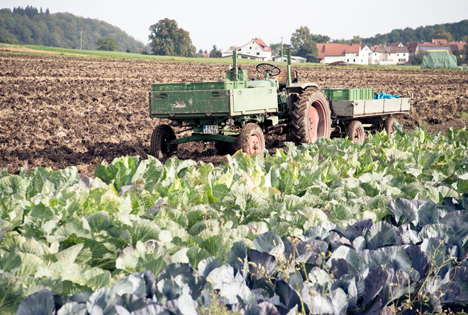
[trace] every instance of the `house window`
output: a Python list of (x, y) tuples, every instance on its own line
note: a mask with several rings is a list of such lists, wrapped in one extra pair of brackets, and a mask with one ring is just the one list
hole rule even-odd
[(258, 57), (260, 54), (258, 51), (257, 53)]
[(399, 54), (396, 55), (399, 56)]
[(375, 56), (377, 56), (377, 53), (375, 53)]
[(252, 49), (252, 47), (249, 47), (249, 49)]
[(355, 59), (353, 59), (353, 62), (355, 62)]
[(405, 54), (402, 55), (405, 56)]
[(347, 59), (347, 62), (349, 62), (349, 59)]

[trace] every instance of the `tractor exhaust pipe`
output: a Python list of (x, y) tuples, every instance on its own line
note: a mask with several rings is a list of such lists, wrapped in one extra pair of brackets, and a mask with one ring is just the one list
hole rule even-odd
[(239, 79), (238, 69), (237, 64), (237, 51), (233, 51), (233, 63), (235, 71), (235, 80), (233, 81), (238, 81)]

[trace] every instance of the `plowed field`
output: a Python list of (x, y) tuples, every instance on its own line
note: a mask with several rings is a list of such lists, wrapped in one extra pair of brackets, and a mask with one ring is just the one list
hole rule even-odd
[[(24, 55), (0, 54), (0, 167), (6, 167), (10, 173), (18, 172), (21, 167), (51, 166), (55, 169), (75, 165), (83, 175), (92, 175), (96, 166), (104, 160), (110, 162), (113, 158), (124, 155), (138, 155), (145, 157), (149, 150), (150, 135), (154, 127), (163, 121), (148, 118), (148, 95), (152, 83), (175, 82), (197, 82), (206, 78), (216, 81), (223, 77), (226, 65), (195, 63), (175, 63), (146, 61), (51, 57)], [(465, 127), (468, 121), (459, 119), (463, 111), (468, 111), (468, 72), (379, 70), (338, 68), (305, 68), (297, 68), (300, 82), (317, 82), (324, 88), (346, 87), (350, 88), (373, 87), (376, 91), (412, 97), (412, 116), (400, 120), (404, 122), (406, 129), (428, 123), (427, 130), (444, 130), (451, 126), (458, 128)], [(216, 155), (216, 149), (197, 143), (192, 143), (179, 146), (179, 157), (218, 163), (226, 158)], [(259, 77), (251, 65), (249, 72), (250, 78)]]

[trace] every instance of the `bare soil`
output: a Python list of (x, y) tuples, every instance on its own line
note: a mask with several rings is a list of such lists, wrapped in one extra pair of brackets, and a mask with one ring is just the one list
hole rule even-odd
[[(21, 167), (49, 166), (55, 169), (76, 166), (82, 175), (93, 175), (95, 167), (103, 162), (109, 163), (116, 157), (127, 155), (139, 155), (144, 158), (149, 154), (150, 136), (155, 126), (169, 121), (149, 118), (149, 104), (148, 95), (152, 83), (177, 82), (198, 82), (204, 79), (216, 81), (223, 77), (226, 65), (125, 60), (23, 55), (15, 55), (5, 52), (0, 54), (0, 167), (6, 167), (10, 173), (17, 173)], [(303, 67), (297, 69), (300, 82), (316, 82), (323, 88), (354, 88), (373, 87), (375, 91), (412, 97), (412, 115), (398, 118), (408, 130), (423, 125), (430, 132), (445, 131), (452, 126), (459, 129), (468, 125), (468, 120), (459, 119), (468, 109), (468, 72), (448, 71), (411, 71), (355, 69), (336, 67), (313, 68)], [(202, 143), (188, 143), (179, 146), (178, 158), (199, 160), (216, 164), (226, 160), (226, 156), (220, 156), (211, 144), (206, 146)], [(272, 151), (286, 139), (282, 137), (267, 137), (267, 147)], [(260, 77), (250, 65), (249, 78)]]

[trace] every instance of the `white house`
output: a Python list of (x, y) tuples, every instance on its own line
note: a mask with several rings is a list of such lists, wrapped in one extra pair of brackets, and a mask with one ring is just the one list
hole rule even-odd
[(366, 65), (368, 65), (369, 60), (369, 56), (372, 54), (372, 50), (368, 46), (357, 44), (318, 43), (317, 42), (318, 53), (318, 57), (321, 63), (327, 64), (339, 61), (343, 61), (347, 63)]
[(378, 45), (373, 47), (373, 52), (369, 59), (369, 64), (374, 65), (391, 65), (404, 64), (409, 61), (409, 52), (407, 47), (389, 46), (384, 46)]
[(228, 57), (232, 57), (234, 49), (237, 51), (238, 58), (243, 59), (252, 59), (257, 60), (272, 61), (272, 52), (270, 48), (265, 44), (263, 40), (255, 38), (248, 43), (243, 46), (239, 47), (235, 46), (231, 46), (227, 51), (222, 53), (222, 58)]

